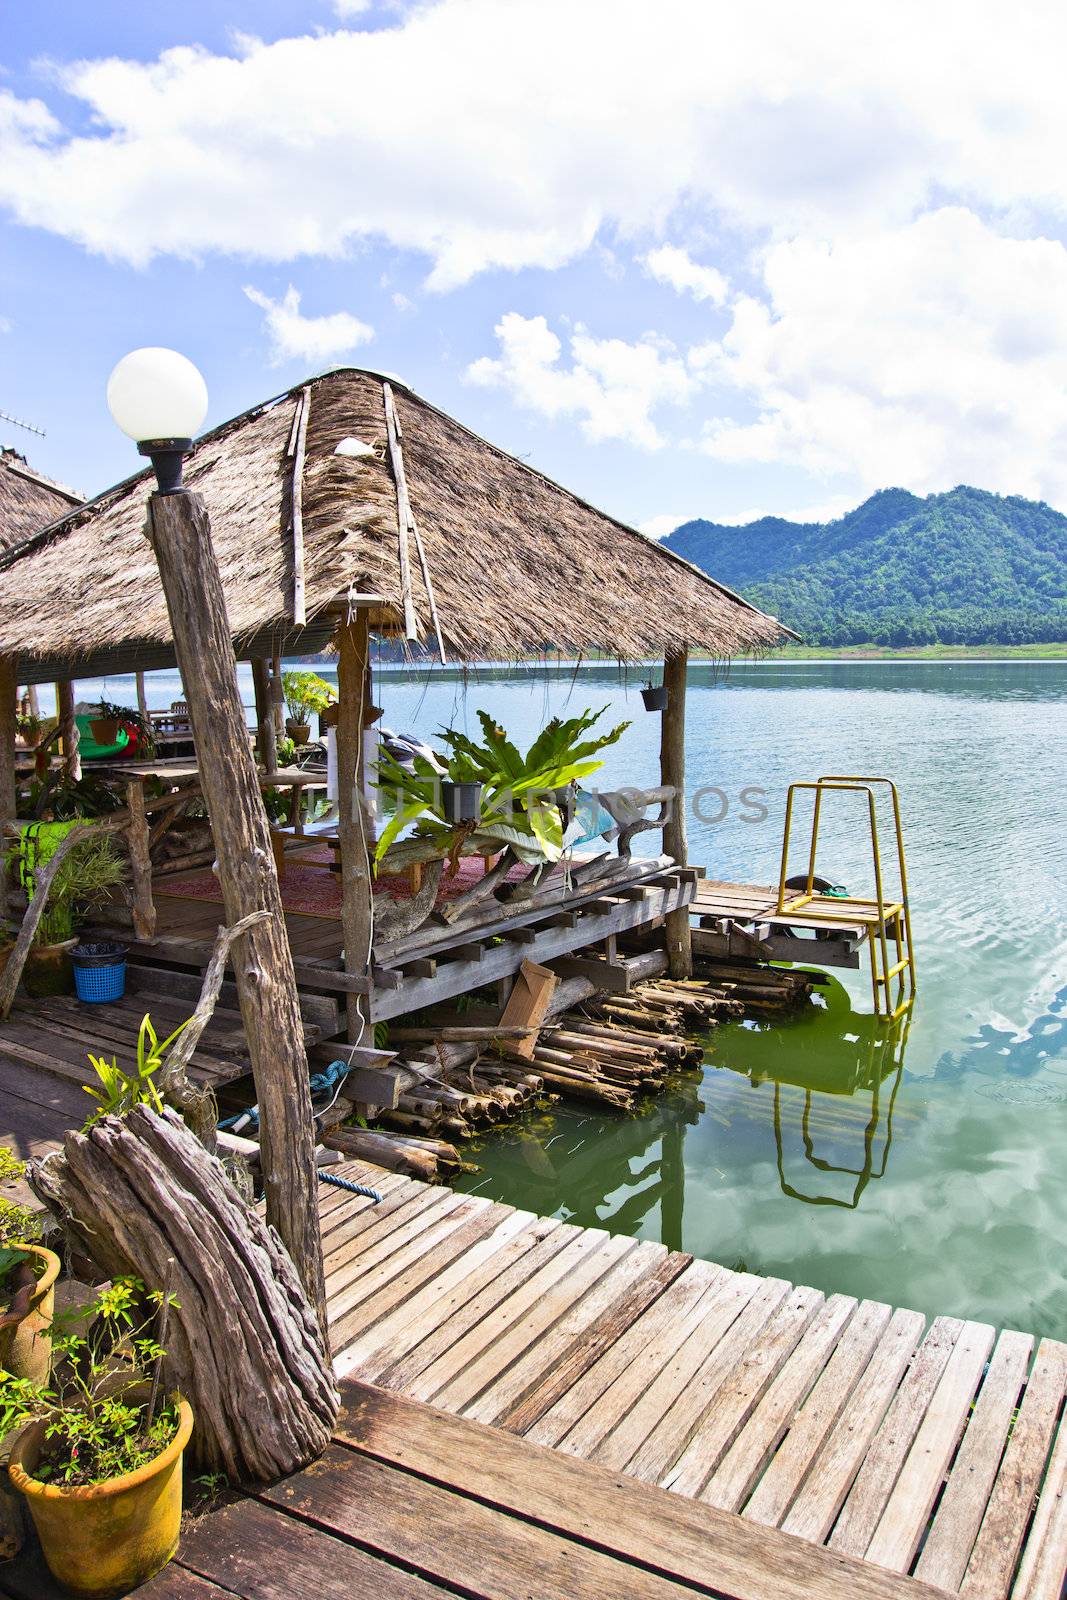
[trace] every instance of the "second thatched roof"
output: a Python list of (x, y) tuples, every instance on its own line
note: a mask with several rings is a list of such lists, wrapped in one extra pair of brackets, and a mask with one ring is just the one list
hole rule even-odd
[(72, 507), (82, 503), (82, 497), (30, 468), (23, 456), (11, 447), (1, 447), (0, 452), (0, 552), (13, 549), (44, 526), (65, 515)]
[[(788, 630), (686, 562), (562, 488), (394, 382), (392, 386), (411, 507), (425, 554), (428, 587), (415, 541), (410, 541), (410, 593), (423, 637), (432, 640), (429, 590), (434, 594), (447, 653), (458, 660), (511, 659), (530, 652), (599, 650), (628, 660), (667, 654), (686, 645), (723, 657), (763, 650), (783, 642)], [(345, 596), (380, 596), (376, 615), (402, 617), (404, 592), (396, 483), (388, 450), (383, 378), (366, 370), (344, 369), (323, 375), (218, 427), (199, 441), (186, 469), (186, 483), (206, 500), (222, 572), (232, 633), (239, 647), (254, 647), (268, 634), (294, 648), (294, 501), (302, 508), (308, 649)], [(151, 474), (143, 473), (63, 517), (0, 560), (0, 652), (17, 655), (25, 673), (121, 657), (130, 663), (161, 659), (170, 645), (169, 622), (154, 560), (143, 531)], [(299, 486), (294, 486), (299, 408), (307, 396), (306, 450)]]

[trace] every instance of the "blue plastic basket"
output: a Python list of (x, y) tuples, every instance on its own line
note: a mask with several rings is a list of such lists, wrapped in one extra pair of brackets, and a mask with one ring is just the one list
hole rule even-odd
[(91, 944), (77, 947), (72, 953), (76, 994), (80, 1001), (91, 1003), (113, 1002), (124, 997), (126, 975), (126, 946), (115, 944)]

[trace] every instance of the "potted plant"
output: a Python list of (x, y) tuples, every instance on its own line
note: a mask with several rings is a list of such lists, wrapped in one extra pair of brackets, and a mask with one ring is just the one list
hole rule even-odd
[(641, 690), (641, 695), (646, 711), (661, 711), (666, 709), (668, 694), (665, 684), (655, 685), (651, 679)]
[[(89, 834), (83, 842), (73, 847), (58, 868), (26, 962), (23, 979), (27, 992), (34, 997), (70, 992), (73, 979), (71, 952), (76, 942), (76, 928), (91, 907), (105, 900), (111, 889), (124, 882), (126, 866), (113, 839), (107, 834)], [(36, 870), (45, 863), (39, 858), (32, 866), (27, 862), (27, 844), (21, 841), (13, 847), (8, 859), (19, 871), (31, 897)]]
[(286, 731), (297, 746), (309, 743), (311, 733), (311, 719), (313, 715), (320, 714), (336, 699), (335, 693), (329, 684), (315, 673), (308, 671), (287, 671), (282, 674), (282, 689), (289, 715), (286, 721)]
[(435, 841), (444, 856), (463, 848), (489, 856), (507, 845), (519, 860), (531, 865), (558, 860), (563, 851), (564, 813), (569, 807), (560, 804), (563, 792), (604, 765), (597, 753), (620, 738), (629, 723), (601, 732), (591, 732), (606, 708), (568, 719), (552, 718), (524, 756), (485, 711), (476, 712), (484, 734), (481, 745), (454, 728), (441, 730), (441, 737), (450, 749), (446, 762), (433, 763), (416, 750), (409, 766), (398, 761), (383, 742), (378, 769), (378, 785), (392, 816), (378, 840), (374, 861), (378, 864), (408, 824), (416, 823), (415, 835)]
[[(91, 1306), (56, 1318), (52, 1329), (58, 1381), (40, 1384), (0, 1374), (0, 1430), (23, 1427), (11, 1450), (9, 1474), (14, 1487), (25, 1496), (49, 1571), (73, 1593), (91, 1600), (122, 1595), (149, 1579), (168, 1562), (178, 1545), (182, 1504), (182, 1457), (194, 1424), (191, 1407), (177, 1394), (165, 1394), (162, 1382), (167, 1313), (175, 1298), (128, 1278), (112, 1280)], [(88, 1332), (79, 1331), (87, 1314), (93, 1323)]]
[[(36, 1241), (40, 1230), (38, 1218), (26, 1207), (0, 1196), (0, 1368), (16, 1377), (37, 1382), (46, 1382), (51, 1365), (51, 1329), (55, 1286), (61, 1266), (59, 1257)], [(25, 1166), (8, 1147), (0, 1147), (0, 1182), (16, 1181), (24, 1176)]]
[(138, 753), (151, 755), (154, 749), (154, 731), (150, 718), (143, 716), (138, 709), (101, 700), (94, 712), (90, 712), (89, 724), (94, 742), (103, 747), (114, 746), (118, 741), (120, 732), (124, 729), (133, 736), (133, 743)]

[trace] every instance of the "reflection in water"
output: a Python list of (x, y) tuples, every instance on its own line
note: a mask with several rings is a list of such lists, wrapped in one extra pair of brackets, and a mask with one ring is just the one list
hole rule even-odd
[[(586, 1226), (610, 1225), (611, 1231), (657, 1237), (671, 1249), (693, 1248), (685, 1243), (686, 1139), (706, 1115), (736, 1138), (773, 1139), (781, 1193), (806, 1203), (856, 1209), (870, 1180), (885, 1175), (893, 1134), (893, 1118), (902, 1077), (907, 1018), (891, 1028), (869, 1015), (853, 1013), (848, 992), (835, 980), (827, 978), (818, 1005), (797, 1020), (732, 1025), (716, 1034), (715, 1058), (703, 1067), (703, 1083), (690, 1073), (637, 1116), (612, 1118), (562, 1107), (484, 1145), (473, 1157), (483, 1169), (460, 1186)], [(844, 1197), (819, 1192), (786, 1177), (786, 1164), (795, 1154), (819, 1174), (844, 1174), (855, 1180)], [(730, 1089), (741, 1077), (753, 1087), (772, 1085), (771, 1118), (766, 1096), (740, 1102)], [(857, 1163), (818, 1152), (836, 1144), (862, 1151)]]

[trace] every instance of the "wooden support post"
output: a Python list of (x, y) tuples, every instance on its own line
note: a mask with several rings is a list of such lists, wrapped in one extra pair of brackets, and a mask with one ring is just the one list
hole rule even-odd
[(3, 865), (4, 854), (12, 841), (4, 836), (4, 825), (15, 821), (17, 810), (16, 763), (15, 751), (17, 700), (16, 665), (13, 657), (0, 655), (0, 920), (6, 915), (8, 895), (8, 874)]
[(277, 652), (272, 656), (269, 679), (269, 689), (276, 739), (282, 737), (285, 731), (285, 709), (281, 677), (282, 673), (282, 656)]
[(125, 787), (129, 818), (125, 832), (129, 855), (131, 872), (133, 928), (137, 939), (143, 942), (152, 942), (155, 936), (156, 916), (152, 890), (152, 867), (150, 855), (150, 833), (145, 807), (144, 786), (139, 779), (130, 779)]
[(197, 750), (202, 790), (213, 829), (226, 922), (231, 925), (262, 909), (270, 918), (254, 926), (234, 945), (232, 960), (260, 1112), (262, 1165), (268, 1222), (276, 1228), (291, 1257), (327, 1341), (323, 1261), (318, 1219), (313, 1120), (299, 1000), (266, 815), (247, 735), (223, 590), (206, 508), (198, 494), (183, 492), (149, 497), (147, 531), (158, 563)]
[(57, 713), (62, 750), (64, 775), (76, 782), (81, 778), (81, 765), (79, 751), (79, 734), (75, 717), (73, 685), (69, 679), (57, 683)]
[[(337, 725), (338, 815), (342, 895), (341, 915), (345, 973), (361, 975), (369, 971), (372, 933), (372, 891), (367, 840), (367, 826), (361, 790), (363, 717), (369, 656), (369, 629), (366, 611), (357, 610), (351, 621), (342, 624), (338, 633), (338, 710)], [(350, 1043), (373, 1042), (362, 1037), (370, 1015), (371, 995), (361, 1009), (355, 993), (347, 994), (347, 1036)]]
[(136, 694), (138, 710), (142, 719), (147, 722), (149, 713), (146, 690), (145, 675), (143, 671), (136, 671), (135, 678)]
[[(688, 652), (682, 649), (664, 659), (663, 681), (667, 691), (667, 704), (662, 713), (660, 763), (662, 785), (676, 789), (669, 819), (663, 831), (663, 849), (680, 865), (687, 864), (685, 765), (685, 705)], [(671, 977), (676, 979), (692, 977), (691, 929), (688, 908), (668, 913), (666, 920), (666, 939)]]
[(41, 714), (40, 707), (38, 688), (36, 684), (28, 684), (26, 697), (28, 704), (28, 710), (31, 715), (39, 718)]
[(260, 759), (268, 773), (276, 772), (278, 764), (275, 727), (270, 699), (267, 664), (263, 658), (252, 658), (251, 665), (254, 689), (257, 724), (257, 748)]

